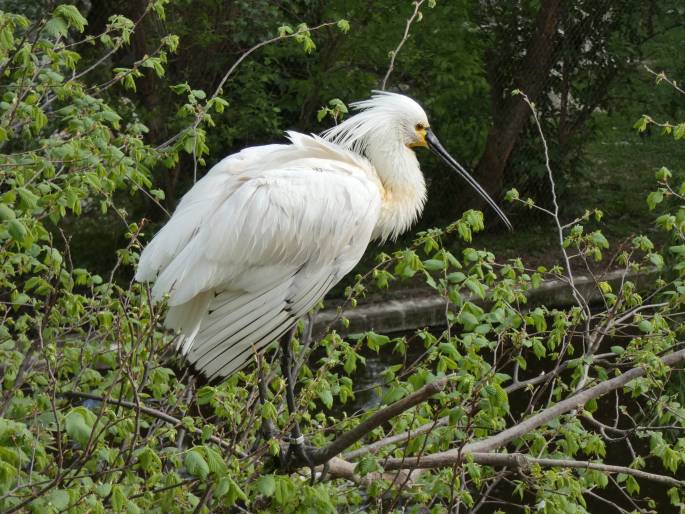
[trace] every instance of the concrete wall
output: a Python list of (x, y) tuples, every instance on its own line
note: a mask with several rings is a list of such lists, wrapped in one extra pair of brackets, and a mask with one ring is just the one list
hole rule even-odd
[[(314, 334), (322, 334), (331, 324), (339, 333), (346, 334), (360, 333), (372, 330), (378, 333), (387, 334), (410, 331), (426, 327), (444, 326), (447, 300), (429, 290), (418, 292), (413, 296), (368, 303), (360, 303), (356, 309), (344, 309), (341, 314), (335, 309), (326, 309), (317, 313), (314, 318)], [(544, 281), (540, 287), (526, 292), (529, 309), (542, 305), (550, 307), (563, 307), (572, 305), (574, 301), (569, 284), (565, 281), (554, 279)], [(640, 290), (649, 289), (658, 275), (656, 270), (638, 273), (626, 273), (623, 269), (596, 276), (596, 280), (609, 282), (615, 292), (620, 289), (622, 281), (627, 280), (633, 281)], [(585, 275), (575, 277), (575, 283), (578, 290), (590, 304), (600, 302), (602, 297), (593, 277)], [(482, 305), (488, 302), (469, 295), (468, 300)], [(341, 315), (349, 319), (349, 325), (346, 329), (339, 320)]]

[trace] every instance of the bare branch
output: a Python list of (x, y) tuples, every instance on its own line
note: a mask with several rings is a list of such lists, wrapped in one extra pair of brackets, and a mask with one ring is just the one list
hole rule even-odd
[[(397, 469), (445, 468), (460, 464), (466, 460), (472, 461), (478, 464), (496, 467), (506, 467), (524, 472), (536, 465), (549, 468), (566, 468), (589, 469), (612, 474), (619, 473), (630, 475), (634, 477), (675, 487), (685, 487), (685, 481), (668, 476), (648, 472), (632, 468), (601, 463), (568, 459), (536, 458), (518, 452), (509, 454), (501, 453), (471, 453), (467, 456), (454, 454), (447, 455), (444, 451), (439, 459), (423, 459), (416, 465), (409, 465), (409, 459), (405, 459), (405, 466)], [(386, 461), (386, 473), (374, 473), (362, 478), (356, 473), (354, 464), (339, 458), (335, 458), (330, 461), (332, 476), (339, 478), (345, 478), (358, 483), (364, 483), (378, 478), (388, 479), (393, 476), (387, 472), (389, 466)], [(412, 478), (410, 473), (406, 478)]]
[(408, 39), (411, 26), (420, 13), (420, 8), (425, 1), (426, 0), (419, 0), (414, 2), (414, 9), (413, 13), (407, 21), (402, 39), (394, 50), (390, 52), (390, 62), (389, 67), (381, 83), (380, 89), (385, 90), (390, 75), (394, 69), (394, 65), (396, 57), (399, 52)]
[[(399, 479), (403, 481), (412, 479), (415, 472), (406, 470), (398, 470), (394, 472), (373, 472), (361, 477), (355, 470), (355, 464), (341, 458), (335, 457), (328, 462), (328, 468), (327, 475), (332, 478), (342, 478), (361, 485), (369, 485), (372, 481), (381, 479), (392, 482)], [(318, 471), (322, 470), (324, 466), (319, 466)]]
[[(297, 37), (309, 32), (313, 32), (330, 26), (337, 25), (338, 22), (333, 21), (322, 23), (314, 27), (303, 27), (290, 34), (283, 34), (258, 43), (243, 53), (232, 65), (224, 75), (213, 93), (207, 102), (207, 104), (222, 93), (222, 88), (241, 63), (249, 56), (257, 50), (263, 47), (280, 41)], [(194, 132), (200, 124), (205, 113), (203, 109), (197, 113), (196, 118), (192, 126), (182, 130), (168, 140), (156, 147), (156, 150), (161, 150), (167, 147), (178, 139), (185, 131), (189, 130)]]
[[(407, 442), (413, 438), (448, 424), (449, 420), (449, 416), (445, 416), (434, 422), (428, 422), (414, 429), (411, 429), (396, 435), (384, 438), (352, 451), (345, 454), (343, 458), (352, 460), (368, 453), (374, 453), (389, 445)], [(559, 375), (567, 368), (569, 361), (565, 361), (551, 371), (524, 381), (517, 381), (504, 388), (506, 393), (509, 394), (529, 386), (536, 385)], [(596, 357), (605, 357), (615, 355), (612, 353), (597, 355)]]
[[(671, 486), (684, 487), (685, 482), (668, 476), (651, 473), (623, 466), (610, 465), (597, 462), (582, 461), (566, 459), (542, 458), (531, 457), (522, 453), (503, 454), (499, 453), (471, 453), (468, 458), (479, 464), (497, 467), (501, 466), (526, 471), (532, 466), (537, 465), (544, 467), (555, 467), (589, 469), (610, 473), (623, 473), (647, 480), (661, 483)], [(456, 462), (454, 458), (445, 459), (441, 467), (453, 466)]]
[(447, 425), (450, 417), (446, 416), (439, 419), (435, 422), (426, 423), (416, 428), (391, 436), (384, 438), (345, 454), (344, 458), (352, 460), (369, 453), (374, 453), (388, 445), (404, 443), (418, 436), (431, 431), (434, 429)]
[(656, 77), (657, 83), (663, 81), (664, 81), (672, 87), (681, 94), (685, 95), (685, 90), (678, 86), (678, 85), (675, 81), (668, 78), (665, 72), (658, 73), (656, 72), (648, 66), (644, 64), (644, 67), (648, 72)]
[[(388, 459), (385, 465), (385, 470), (391, 470), (400, 467), (423, 467), (427, 468), (438, 467), (447, 459), (462, 458), (464, 454), (485, 452), (500, 448), (554, 419), (612, 391), (620, 388), (635, 379), (644, 376), (646, 372), (645, 368), (636, 367), (618, 376), (600, 383), (584, 391), (578, 393), (493, 436), (464, 445), (463, 447), (426, 456), (419, 459), (412, 457)], [(670, 366), (685, 361), (685, 350), (680, 350), (662, 358), (663, 364)]]

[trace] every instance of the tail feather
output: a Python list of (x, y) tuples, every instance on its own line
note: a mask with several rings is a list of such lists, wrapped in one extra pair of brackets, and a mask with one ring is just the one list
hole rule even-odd
[(206, 377), (213, 379), (229, 376), (239, 370), (248, 362), (251, 355), (258, 353), (269, 344), (274, 341), (294, 325), (295, 321), (287, 312), (283, 311), (266, 320), (261, 319), (252, 326), (247, 327), (233, 338), (230, 345), (223, 345), (216, 349), (211, 356), (205, 356), (202, 363), (193, 363), (197, 367), (201, 367)]
[(201, 333), (200, 337), (198, 337), (189, 358), (195, 362), (197, 367), (202, 367), (212, 359), (216, 352), (220, 352), (233, 345), (242, 338), (244, 334), (248, 334), (261, 324), (282, 310), (282, 301), (278, 302), (264, 302), (257, 305), (249, 312), (231, 322), (225, 323), (221, 323), (221, 330), (214, 331), (211, 337)]
[(191, 300), (185, 303), (170, 307), (165, 319), (165, 325), (166, 327), (182, 333), (183, 337), (179, 339), (179, 345), (184, 355), (189, 350), (200, 328), (213, 294), (210, 290), (197, 295)]

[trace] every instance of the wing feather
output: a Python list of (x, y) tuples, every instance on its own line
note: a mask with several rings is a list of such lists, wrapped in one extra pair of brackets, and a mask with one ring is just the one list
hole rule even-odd
[(198, 351), (191, 353), (188, 357), (196, 369), (202, 369), (208, 378), (216, 378), (228, 376), (232, 373), (241, 368), (254, 352), (258, 352), (288, 330), (305, 314), (318, 303), (334, 284), (335, 276), (325, 274), (314, 279), (307, 277), (301, 281), (300, 288), (297, 294), (292, 295), (284, 300), (280, 309), (269, 309), (262, 313), (261, 308), (257, 316), (258, 323), (253, 321), (231, 336), (215, 343), (213, 347), (196, 360), (195, 356), (204, 350), (205, 342), (203, 332), (198, 334), (198, 341), (202, 341), (198, 347)]
[(283, 311), (288, 283), (286, 282), (284, 287), (280, 287), (270, 291), (265, 294), (261, 293), (254, 295), (256, 298), (239, 311), (233, 313), (225, 318), (221, 318), (207, 329), (202, 325), (198, 333), (199, 337), (188, 356), (194, 363), (204, 360), (205, 356), (212, 355), (213, 350), (220, 345), (226, 346), (232, 344), (232, 341), (239, 339), (237, 334), (245, 327), (266, 317), (271, 313), (277, 313)]
[[(297, 322), (288, 313), (281, 311), (266, 320), (260, 320), (261, 323), (247, 327), (244, 334), (239, 334), (241, 337), (228, 344), (219, 347), (219, 352), (210, 360), (199, 365), (205, 375), (210, 379), (229, 376), (242, 366), (250, 356), (259, 352), (267, 345), (275, 340), (274, 334), (283, 334)], [(198, 364), (194, 364), (197, 369)]]

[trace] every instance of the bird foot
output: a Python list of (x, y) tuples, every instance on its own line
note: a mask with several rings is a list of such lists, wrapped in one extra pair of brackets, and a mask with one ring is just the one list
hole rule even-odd
[(304, 465), (310, 469), (310, 481), (311, 485), (324, 480), (329, 468), (328, 462), (323, 463), (323, 467), (321, 471), (317, 472), (315, 463), (316, 447), (310, 445), (302, 435), (289, 439), (287, 451), (281, 453), (281, 468), (285, 471), (294, 471), (295, 469)]

